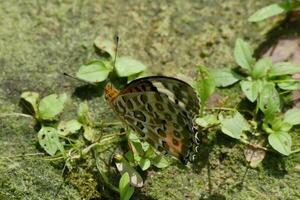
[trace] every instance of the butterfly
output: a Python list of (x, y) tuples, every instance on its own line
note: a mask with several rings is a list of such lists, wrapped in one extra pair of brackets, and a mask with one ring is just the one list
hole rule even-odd
[(140, 135), (141, 139), (146, 141), (162, 153), (168, 153), (173, 155), (181, 160), (185, 163), (191, 160), (191, 152), (197, 142), (195, 136), (195, 131), (193, 127), (193, 120), (199, 111), (199, 101), (196, 93), (192, 87), (187, 83), (176, 78), (161, 76), (152, 76), (148, 77), (140, 78), (129, 83), (120, 91), (113, 87), (110, 83), (105, 86), (105, 97), (107, 101), (123, 122)]

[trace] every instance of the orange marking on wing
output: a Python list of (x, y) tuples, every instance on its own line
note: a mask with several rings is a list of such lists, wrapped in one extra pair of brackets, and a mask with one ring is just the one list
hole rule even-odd
[(119, 94), (119, 91), (115, 88), (111, 85), (113, 84), (108, 83), (105, 87), (104, 89), (105, 95), (106, 100), (111, 103), (112, 102), (114, 101)]
[(173, 134), (173, 132), (169, 132), (168, 131), (167, 136), (165, 140), (168, 146), (169, 146), (169, 150), (174, 156), (178, 157), (179, 155), (180, 153), (181, 155), (183, 145), (182, 144), (181, 140), (175, 139), (178, 141), (178, 145), (174, 145), (172, 140), (174, 139), (172, 138), (175, 138)]

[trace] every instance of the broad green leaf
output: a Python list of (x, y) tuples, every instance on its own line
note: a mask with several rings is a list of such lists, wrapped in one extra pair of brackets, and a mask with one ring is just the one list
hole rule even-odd
[(242, 78), (230, 69), (228, 68), (224, 68), (226, 69), (219, 69), (212, 71), (212, 74), (214, 78), (216, 86), (219, 87), (224, 87), (229, 86), (235, 83), (241, 79)]
[(87, 64), (81, 66), (76, 74), (76, 77), (83, 80), (94, 83), (101, 82), (107, 79), (109, 74), (113, 69), (113, 67), (107, 62), (99, 60), (94, 60)]
[(87, 102), (83, 102), (79, 104), (79, 107), (77, 112), (78, 120), (80, 123), (86, 125), (90, 123), (90, 118), (89, 113), (88, 106)]
[(273, 83), (269, 83), (265, 84), (260, 94), (259, 101), (259, 107), (266, 116), (271, 116), (276, 112), (280, 111), (280, 98), (278, 93)]
[(196, 86), (201, 100), (201, 102), (203, 105), (206, 101), (214, 91), (215, 89), (215, 84), (214, 79), (210, 71), (204, 66), (199, 66), (197, 67), (200, 73), (200, 78), (202, 78), (198, 81)]
[(146, 65), (145, 65), (139, 61), (131, 58), (129, 57), (121, 57), (117, 59), (115, 65), (115, 69), (119, 77), (126, 77), (140, 73), (146, 70)]
[(201, 117), (197, 118), (196, 117), (195, 123), (200, 126), (205, 128), (209, 126), (214, 125), (219, 123), (219, 120), (218, 120), (216, 115), (210, 114), (208, 115), (203, 116), (205, 117), (199, 118)]
[[(39, 114), (38, 113), (38, 108), (39, 94), (35, 92), (23, 92), (21, 95), (21, 99), (22, 99), (29, 103), (31, 107), (31, 108), (35, 115)], [(35, 117), (37, 117), (36, 115)]]
[(260, 80), (254, 80), (252, 81), (242, 81), (240, 82), (241, 88), (244, 94), (245, 94), (249, 101), (254, 102), (257, 98), (258, 95), (262, 88), (262, 84)]
[(287, 62), (279, 62), (281, 63), (277, 63), (272, 66), (268, 74), (269, 77), (280, 76), (289, 74), (300, 73), (300, 66), (297, 66), (291, 63)]
[(260, 9), (250, 16), (248, 19), (249, 22), (258, 22), (268, 18), (285, 12), (288, 11), (282, 4), (272, 4), (270, 5)]
[(272, 64), (272, 60), (269, 58), (262, 58), (256, 62), (251, 73), (251, 75), (254, 79), (261, 78), (266, 76), (269, 69), (271, 68)]
[(143, 180), (139, 173), (133, 168), (123, 156), (118, 154), (118, 155), (115, 156), (115, 163), (118, 170), (123, 176), (124, 173), (128, 173), (130, 178), (130, 183), (135, 187), (142, 187), (143, 185)]
[(63, 154), (63, 147), (59, 140), (58, 134), (56, 129), (51, 127), (42, 127), (38, 133), (38, 138), (40, 146), (46, 151), (49, 155), (54, 156), (57, 151), (57, 150), (61, 150)]
[(113, 57), (114, 59), (116, 50), (116, 45), (113, 41), (104, 39), (103, 37), (99, 36), (94, 40), (94, 45), (100, 50), (105, 53), (108, 53), (112, 59)]
[(234, 116), (232, 118), (228, 118), (220, 119), (221, 124), (221, 128), (222, 132), (231, 137), (238, 139), (240, 139), (241, 135), (242, 135), (243, 131), (247, 131), (250, 130), (250, 126), (244, 117), (238, 112), (236, 112)]
[(300, 89), (300, 85), (299, 81), (298, 81), (294, 79), (289, 75), (285, 75), (287, 76), (284, 76), (278, 80), (279, 82), (277, 83), (278, 87), (282, 89), (283, 90), (296, 90)]
[(237, 39), (235, 45), (234, 51), (234, 55), (235, 59), (239, 66), (240, 66), (248, 72), (248, 73), (252, 71), (252, 68), (255, 62), (255, 60), (252, 56), (253, 52), (253, 50), (248, 43), (241, 39)]
[(66, 136), (74, 133), (81, 129), (82, 125), (81, 123), (80, 123), (76, 120), (70, 120), (68, 121), (61, 121), (58, 126), (57, 128), (58, 130), (58, 134), (63, 135), (61, 136)]
[(84, 126), (83, 129), (84, 127), (84, 132), (83, 134), (85, 139), (91, 142), (95, 142), (99, 137), (99, 136), (96, 131), (96, 130), (89, 126)]
[(150, 166), (151, 165), (151, 161), (150, 160), (146, 158), (142, 158), (139, 162), (139, 165), (143, 171), (147, 170)]
[(268, 140), (270, 145), (277, 151), (284, 155), (288, 156), (291, 152), (292, 140), (290, 135), (286, 132), (275, 132), (277, 133), (273, 133), (268, 136)]
[(129, 174), (127, 172), (123, 174), (119, 182), (120, 199), (121, 200), (129, 200), (133, 194), (134, 192), (134, 186), (133, 188), (130, 184)]
[(39, 115), (40, 118), (46, 120), (50, 120), (54, 119), (57, 115), (61, 113), (64, 107), (64, 105), (67, 99), (67, 95), (64, 93), (60, 95), (54, 94), (44, 97), (40, 102), (38, 107)]
[(286, 112), (285, 111), (284, 117), (284, 121), (292, 125), (296, 125), (300, 124), (300, 108), (295, 108), (291, 109)]
[(151, 162), (155, 167), (160, 168), (165, 168), (169, 166), (170, 164), (167, 159), (160, 155), (157, 155), (157, 156), (152, 159), (151, 158)]

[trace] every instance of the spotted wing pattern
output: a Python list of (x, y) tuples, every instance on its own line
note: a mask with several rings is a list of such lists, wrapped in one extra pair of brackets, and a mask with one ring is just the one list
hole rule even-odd
[[(177, 79), (167, 77), (157, 76), (155, 77), (149, 77), (138, 79), (130, 83), (112, 99), (108, 99), (115, 111), (119, 114), (120, 118), (130, 126), (134, 130), (139, 133), (142, 138), (143, 139), (148, 142), (161, 152), (167, 152), (185, 161), (189, 155), (189, 151), (192, 147), (194, 136), (192, 120), (195, 114), (199, 109), (199, 104), (197, 96), (191, 86), (184, 82)], [(109, 92), (105, 93), (109, 98)]]

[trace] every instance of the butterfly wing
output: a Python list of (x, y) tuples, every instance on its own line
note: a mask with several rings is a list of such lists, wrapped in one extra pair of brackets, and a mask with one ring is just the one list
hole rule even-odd
[(188, 112), (192, 116), (199, 113), (199, 100), (194, 90), (190, 85), (185, 82), (175, 78), (162, 76), (151, 76), (149, 77), (141, 78), (133, 81), (128, 84), (120, 93), (120, 95), (128, 93), (142, 92), (151, 91), (162, 93), (167, 95), (171, 102), (177, 104)]
[(111, 87), (106, 87), (106, 98), (123, 121), (129, 125), (134, 130), (141, 135), (142, 139), (146, 140), (161, 152), (168, 152), (184, 161), (184, 162), (188, 160), (190, 150), (193, 146), (194, 135), (192, 120), (199, 110), (199, 102), (196, 94), (190, 85), (180, 80), (174, 78), (161, 76), (154, 76), (152, 77), (147, 77), (135, 80), (128, 84), (124, 89), (119, 92)]

